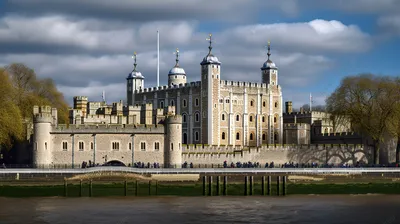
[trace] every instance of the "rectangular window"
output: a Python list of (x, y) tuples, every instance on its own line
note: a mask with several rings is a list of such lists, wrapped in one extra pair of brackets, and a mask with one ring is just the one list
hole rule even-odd
[(146, 151), (146, 143), (145, 142), (141, 142), (141, 151)]
[(160, 143), (159, 142), (155, 142), (155, 143), (154, 147), (155, 151), (159, 151), (160, 147)]
[(199, 139), (199, 132), (195, 132), (195, 140), (198, 141)]
[(128, 149), (131, 150), (132, 150), (132, 144), (130, 142), (128, 145)]
[(83, 151), (84, 149), (84, 142), (79, 142), (79, 151)]
[(119, 142), (112, 142), (112, 150), (118, 151), (119, 149)]
[(63, 151), (67, 151), (68, 149), (68, 143), (66, 142), (62, 142), (62, 147)]
[(91, 150), (94, 150), (94, 144), (95, 143), (91, 142)]
[(199, 99), (197, 97), (195, 100), (195, 106), (199, 106)]

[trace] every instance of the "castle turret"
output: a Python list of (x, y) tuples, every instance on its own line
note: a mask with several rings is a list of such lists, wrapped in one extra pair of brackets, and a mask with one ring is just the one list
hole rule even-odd
[(88, 98), (87, 96), (76, 96), (74, 97), (73, 98), (73, 109), (77, 109), (81, 111), (82, 111), (82, 116), (85, 117), (86, 117), (87, 112), (87, 108)]
[(268, 54), (267, 52), (268, 57), (267, 61), (264, 63), (261, 69), (262, 73), (262, 83), (264, 83), (272, 85), (278, 85), (278, 69), (275, 64), (275, 63), (271, 61), (270, 56), (271, 56), (270, 49), (270, 43), (268, 40)]
[(181, 168), (182, 162), (182, 151), (181, 147), (182, 147), (181, 143), (182, 137), (182, 116), (180, 115), (176, 115), (172, 116), (168, 116), (166, 119), (165, 125), (166, 131), (165, 146), (164, 159), (164, 166), (167, 168)]
[(219, 114), (220, 116), (219, 105), (217, 105), (219, 100), (220, 80), (220, 66), (221, 64), (217, 57), (212, 54), (212, 36), (210, 33), (209, 38), (209, 51), (200, 64), (201, 66), (201, 102), (202, 114), (200, 115), (202, 120), (202, 132), (200, 137), (196, 131), (194, 137), (194, 142), (197, 143), (211, 144), (219, 145), (219, 135), (220, 137), (219, 128)]
[(179, 51), (177, 48), (175, 53), (176, 55), (176, 63), (174, 67), (169, 71), (168, 78), (168, 84), (169, 86), (173, 85), (177, 85), (184, 84), (187, 82), (185, 70), (179, 66)]
[(33, 166), (37, 168), (45, 168), (50, 166), (52, 162), (52, 141), (50, 131), (51, 133), (53, 119), (51, 106), (43, 106), (39, 107), (34, 105), (33, 114), (34, 133), (33, 138)]
[(127, 78), (127, 105), (134, 105), (135, 101), (135, 91), (139, 90), (143, 88), (144, 88), (144, 76), (140, 73), (142, 72), (137, 71), (136, 66), (137, 68), (136, 57), (136, 52), (134, 52), (134, 57), (133, 55), (134, 61), (134, 67), (132, 72), (130, 73), (129, 74)]

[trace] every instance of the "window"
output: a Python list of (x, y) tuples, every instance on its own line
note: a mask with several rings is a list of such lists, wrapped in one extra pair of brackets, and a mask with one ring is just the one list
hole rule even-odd
[(278, 122), (277, 121), (277, 118), (275, 116), (274, 118), (274, 123)]
[(131, 150), (132, 150), (132, 143), (129, 143), (128, 145), (128, 149)]
[(195, 100), (195, 106), (199, 106), (199, 99), (197, 97)]
[(185, 100), (183, 100), (183, 107), (187, 107), (187, 101)]
[(199, 122), (199, 113), (195, 113), (195, 121), (198, 122)]
[(220, 99), (219, 102), (222, 103), (223, 103), (223, 99)]
[(176, 78), (177, 78), (176, 74), (175, 77)]
[(79, 148), (79, 151), (83, 151), (84, 149), (84, 142), (79, 142), (78, 144)]
[(238, 131), (236, 134), (236, 140), (240, 140), (240, 133)]
[(170, 150), (173, 151), (173, 143), (171, 143), (171, 147)]
[(145, 142), (141, 142), (141, 151), (146, 151), (146, 143)]
[(67, 151), (68, 147), (68, 143), (66, 142), (62, 142), (62, 147), (63, 151)]
[(90, 145), (91, 150), (94, 150), (94, 143), (92, 141)]
[(222, 117), (221, 117), (224, 122), (225, 119), (225, 114), (222, 114)]
[(195, 140), (198, 141), (199, 139), (199, 132), (196, 131), (195, 134)]
[(240, 121), (240, 116), (238, 115), (236, 115), (236, 121)]
[(174, 106), (174, 100), (171, 100), (170, 103), (171, 106)]
[(251, 122), (253, 121), (253, 117), (251, 115), (249, 118), (250, 123)]
[(250, 136), (250, 140), (253, 140), (253, 133), (251, 133)]
[(183, 123), (186, 123), (186, 114), (183, 114), (182, 119), (183, 119)]
[(276, 101), (275, 103), (275, 108), (279, 107), (278, 106), (278, 103)]
[(262, 122), (265, 122), (265, 116), (262, 116)]
[(159, 151), (160, 147), (160, 143), (159, 142), (155, 142), (154, 145), (154, 147), (155, 151)]
[(45, 142), (44, 146), (45, 144), (45, 150), (47, 150), (47, 142)]
[(252, 99), (250, 102), (250, 106), (254, 107), (252, 106), (254, 106), (254, 101)]
[(228, 99), (225, 100), (226, 103), (230, 103), (230, 100)]
[(116, 150), (115, 151), (119, 150), (119, 142), (112, 142), (112, 150)]
[(263, 105), (263, 107), (266, 107), (266, 102), (264, 100)]
[(263, 134), (262, 136), (262, 140), (265, 141), (266, 139), (266, 134)]
[(160, 101), (160, 108), (164, 108), (164, 101)]
[(222, 132), (222, 139), (225, 140), (225, 132)]
[(274, 141), (277, 141), (277, 137), (278, 139), (276, 132), (274, 135)]

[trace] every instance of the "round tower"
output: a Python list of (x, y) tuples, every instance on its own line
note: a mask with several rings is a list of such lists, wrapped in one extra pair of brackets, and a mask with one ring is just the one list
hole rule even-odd
[(187, 82), (186, 75), (184, 69), (179, 66), (179, 51), (177, 48), (175, 53), (176, 55), (176, 63), (174, 67), (169, 71), (168, 78), (168, 84), (169, 86), (173, 85), (177, 85), (184, 84)]
[(180, 115), (175, 115), (173, 116), (168, 116), (166, 119), (166, 126), (165, 124), (166, 132), (166, 138), (164, 150), (164, 164), (165, 168), (181, 168), (182, 162), (182, 152), (181, 147), (182, 147), (181, 143), (182, 137), (182, 116)]
[(40, 106), (42, 107), (34, 106), (33, 123), (34, 127), (33, 142), (33, 167), (38, 168), (47, 168), (51, 165), (53, 161), (52, 154), (52, 141), (50, 132), (52, 128), (52, 121), (53, 119), (51, 113), (51, 106)]

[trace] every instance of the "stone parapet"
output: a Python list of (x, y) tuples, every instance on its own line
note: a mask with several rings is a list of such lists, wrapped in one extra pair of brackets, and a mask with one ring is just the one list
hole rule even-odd
[(66, 133), (91, 133), (95, 134), (108, 133), (113, 133), (118, 134), (129, 133), (133, 134), (137, 133), (144, 134), (142, 133), (155, 134), (164, 134), (164, 125), (159, 124), (155, 125), (135, 125), (113, 124), (107, 124), (87, 125), (69, 125), (67, 128), (67, 125), (60, 125), (52, 128), (52, 133), (59, 133), (57, 134)]

